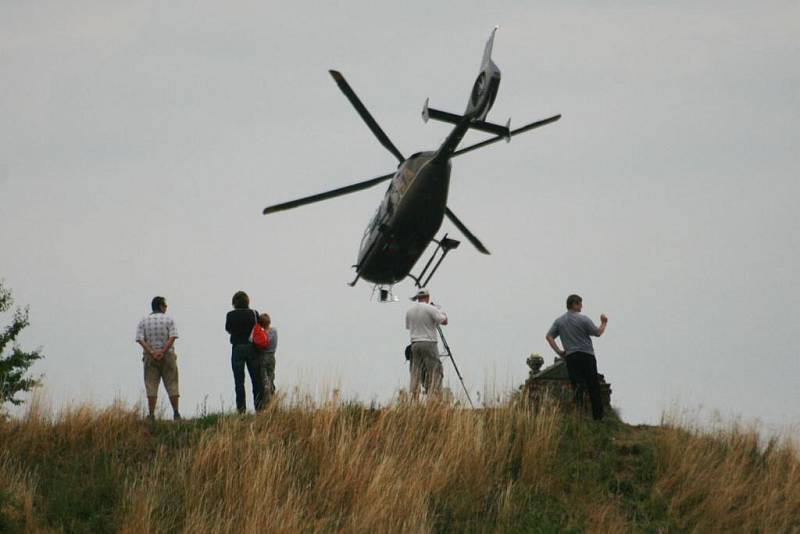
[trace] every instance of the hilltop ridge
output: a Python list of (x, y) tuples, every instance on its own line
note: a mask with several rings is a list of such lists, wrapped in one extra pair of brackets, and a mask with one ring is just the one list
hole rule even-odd
[(631, 426), (613, 416), (599, 424), (550, 402), (536, 410), (515, 402), (475, 411), (444, 404), (397, 403), (378, 409), (336, 400), (321, 404), (308, 401), (275, 403), (256, 417), (214, 414), (190, 420), (147, 424), (135, 410), (118, 405), (102, 409), (83, 405), (50, 418), (34, 405), (23, 419), (0, 421), (0, 532), (260, 532), (283, 531), (410, 532), (517, 532), (792, 531), (800, 528), (800, 456), (793, 445), (772, 439), (764, 447), (756, 433), (735, 427), (710, 434), (668, 426)]

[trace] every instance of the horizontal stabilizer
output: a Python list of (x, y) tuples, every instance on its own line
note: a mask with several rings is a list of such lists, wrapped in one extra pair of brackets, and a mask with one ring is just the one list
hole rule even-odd
[[(466, 120), (464, 116), (431, 108), (428, 105), (428, 100), (426, 100), (422, 113), (423, 120), (426, 122), (430, 119), (457, 125)], [(499, 125), (480, 120), (473, 120), (468, 123), (469, 128), (481, 131), (505, 138), (510, 139), (510, 118), (508, 122), (505, 126)]]

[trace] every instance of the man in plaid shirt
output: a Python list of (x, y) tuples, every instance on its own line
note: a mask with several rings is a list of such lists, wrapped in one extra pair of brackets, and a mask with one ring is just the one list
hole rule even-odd
[(177, 359), (174, 349), (174, 343), (178, 336), (177, 329), (172, 318), (166, 314), (167, 305), (164, 297), (157, 296), (152, 299), (151, 305), (152, 313), (142, 319), (137, 326), (136, 341), (143, 347), (144, 379), (148, 404), (149, 414), (148, 419), (153, 420), (157, 399), (159, 383), (163, 382), (173, 409), (173, 417), (176, 421), (181, 418), (178, 407), (179, 397)]

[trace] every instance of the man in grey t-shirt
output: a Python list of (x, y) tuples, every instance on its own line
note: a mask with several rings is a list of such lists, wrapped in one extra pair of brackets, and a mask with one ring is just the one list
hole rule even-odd
[[(596, 360), (592, 343), (591, 336), (598, 337), (603, 336), (609, 318), (604, 314), (600, 315), (601, 325), (598, 329), (591, 319), (580, 313), (582, 309), (582, 298), (574, 294), (567, 298), (567, 312), (556, 319), (546, 335), (547, 342), (559, 356), (565, 359), (571, 383), (576, 392), (576, 402), (582, 407), (583, 392), (577, 385), (585, 383), (589, 392), (592, 408), (593, 418), (598, 420), (603, 418), (603, 405), (600, 393)], [(559, 348), (555, 340), (558, 336), (564, 349)]]

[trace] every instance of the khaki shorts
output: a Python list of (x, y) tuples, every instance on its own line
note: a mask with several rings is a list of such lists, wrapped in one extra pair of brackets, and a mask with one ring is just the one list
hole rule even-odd
[(164, 355), (163, 359), (156, 361), (148, 354), (143, 354), (144, 379), (147, 397), (156, 397), (158, 393), (159, 382), (163, 380), (164, 386), (169, 396), (179, 396), (177, 358), (175, 351), (170, 351)]

